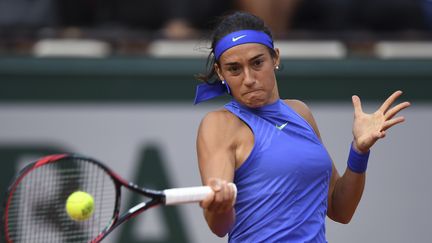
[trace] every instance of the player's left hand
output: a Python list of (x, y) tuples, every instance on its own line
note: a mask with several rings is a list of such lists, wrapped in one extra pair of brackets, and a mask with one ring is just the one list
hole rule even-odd
[(397, 98), (402, 95), (402, 91), (397, 91), (387, 98), (387, 99), (378, 110), (371, 114), (364, 113), (362, 109), (360, 98), (356, 95), (352, 96), (352, 100), (354, 108), (354, 115), (353, 134), (354, 138), (353, 145), (358, 152), (365, 153), (374, 145), (377, 140), (386, 137), (386, 130), (406, 120), (403, 116), (395, 117), (400, 111), (410, 106), (409, 102), (400, 103), (391, 108), (391, 107)]

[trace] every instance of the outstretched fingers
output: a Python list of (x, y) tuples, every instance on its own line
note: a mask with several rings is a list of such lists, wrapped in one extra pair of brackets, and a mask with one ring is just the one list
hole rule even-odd
[(378, 110), (384, 114), (388, 110), (398, 97), (402, 95), (402, 91), (398, 90), (388, 97), (387, 99), (381, 106)]
[(397, 124), (401, 123), (405, 121), (405, 118), (403, 117), (396, 117), (396, 118), (385, 121), (382, 127), (381, 131), (385, 131)]
[(410, 106), (411, 104), (408, 102), (403, 102), (388, 110), (385, 114), (386, 121), (387, 120), (392, 119), (394, 116), (402, 110)]
[(405, 117), (398, 117), (394, 118), (399, 112), (408, 107), (411, 105), (410, 102), (404, 102), (397, 105), (392, 108), (390, 108), (390, 107), (395, 100), (402, 94), (402, 91), (396, 91), (387, 99), (381, 107), (380, 109), (383, 113), (384, 111), (385, 121), (381, 131), (385, 131), (390, 128), (397, 124), (401, 123), (405, 121)]

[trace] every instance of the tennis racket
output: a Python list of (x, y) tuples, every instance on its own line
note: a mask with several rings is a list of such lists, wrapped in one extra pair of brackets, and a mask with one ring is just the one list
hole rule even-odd
[[(205, 186), (169, 189), (160, 191), (143, 188), (123, 179), (102, 163), (90, 158), (67, 154), (59, 154), (44, 157), (28, 165), (19, 172), (9, 187), (3, 215), (5, 236), (7, 242), (30, 242), (34, 243), (65, 242), (99, 242), (107, 236), (111, 231), (124, 222), (136, 216), (147, 209), (160, 205), (171, 205), (201, 201), (212, 191), (210, 187)], [(91, 195), (94, 200), (94, 207), (92, 215), (88, 219), (80, 221), (74, 220), (68, 215), (65, 208), (67, 199), (75, 191), (83, 191)], [(120, 215), (121, 188), (126, 188), (131, 191), (143, 195), (147, 200), (140, 203)], [(237, 192), (234, 184), (232, 184), (234, 192)]]

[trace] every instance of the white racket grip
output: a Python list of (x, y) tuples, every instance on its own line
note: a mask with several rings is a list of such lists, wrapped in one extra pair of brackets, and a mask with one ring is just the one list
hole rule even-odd
[[(212, 189), (208, 186), (201, 186), (197, 187), (192, 187), (178, 188), (168, 189), (164, 190), (165, 198), (165, 205), (170, 205), (181, 204), (186, 203), (199, 202), (206, 198), (208, 195), (212, 193)], [(234, 204), (237, 194), (237, 189), (234, 183), (228, 183), (233, 187), (234, 195)]]

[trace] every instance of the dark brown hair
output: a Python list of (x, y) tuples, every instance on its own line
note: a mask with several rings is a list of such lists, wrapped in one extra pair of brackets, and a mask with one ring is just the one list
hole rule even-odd
[[(218, 62), (215, 59), (214, 53), (214, 49), (219, 40), (230, 33), (242, 30), (255, 30), (262, 31), (268, 35), (272, 38), (272, 35), (270, 30), (265, 24), (263, 20), (256, 16), (252, 14), (245, 12), (235, 12), (233, 13), (222, 17), (219, 22), (214, 29), (211, 36), (211, 51), (207, 59), (207, 70), (205, 74), (199, 74), (195, 77), (199, 80), (209, 83), (217, 82), (219, 79), (215, 71), (214, 64)], [(276, 55), (275, 51), (269, 47), (269, 51), (272, 57)]]

